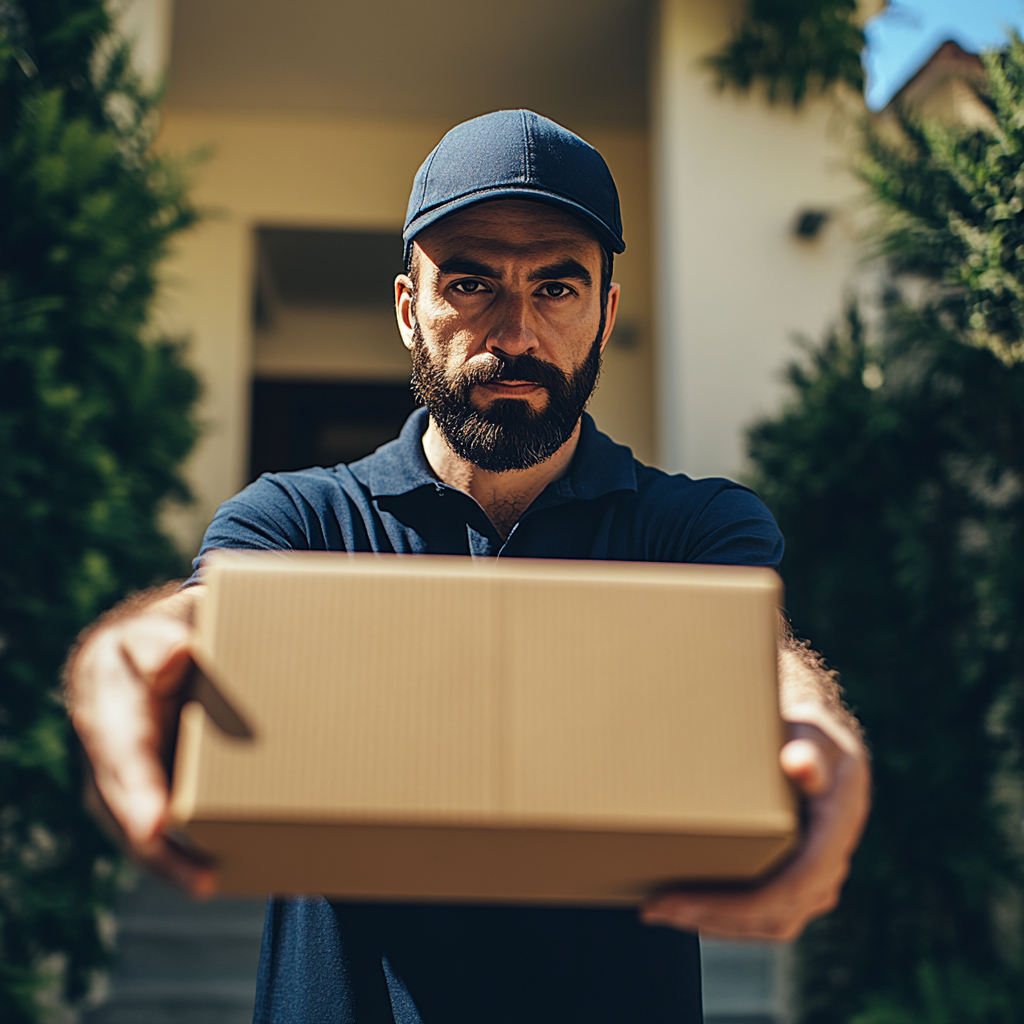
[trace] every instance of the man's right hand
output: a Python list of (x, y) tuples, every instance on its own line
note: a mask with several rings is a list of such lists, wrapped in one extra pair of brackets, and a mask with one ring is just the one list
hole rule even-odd
[(166, 766), (181, 704), (183, 686), (192, 667), (192, 613), (202, 587), (194, 587), (118, 617), (116, 613), (89, 636), (71, 666), (68, 690), (72, 720), (90, 761), (98, 796), (121, 833), (129, 853), (146, 867), (166, 877), (197, 898), (211, 895), (217, 886), (213, 869), (168, 839), (169, 783)]

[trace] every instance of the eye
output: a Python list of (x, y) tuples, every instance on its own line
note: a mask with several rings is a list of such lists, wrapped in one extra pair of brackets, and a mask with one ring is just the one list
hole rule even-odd
[(489, 290), (483, 281), (473, 279), (468, 279), (455, 282), (451, 287), (459, 293), (465, 295), (477, 295)]
[(548, 298), (557, 299), (563, 298), (575, 293), (572, 288), (564, 283), (555, 281), (557, 282), (548, 282), (541, 286), (540, 291), (543, 296)]

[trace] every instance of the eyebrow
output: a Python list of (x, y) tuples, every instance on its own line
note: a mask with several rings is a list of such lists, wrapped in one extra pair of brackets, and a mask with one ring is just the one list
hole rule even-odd
[(554, 279), (567, 278), (579, 280), (589, 287), (592, 283), (592, 277), (589, 271), (580, 263), (576, 259), (567, 258), (559, 262), (541, 267), (530, 273), (528, 280), (532, 281)]
[(465, 274), (484, 277), (500, 278), (501, 274), (497, 269), (476, 260), (462, 256), (455, 256), (442, 262), (437, 268), (442, 275), (457, 274)]
[[(579, 280), (586, 286), (592, 286), (592, 277), (589, 271), (579, 262), (571, 257), (540, 267), (530, 273), (528, 277), (528, 281), (534, 281), (566, 278)], [(503, 276), (498, 269), (479, 261), (466, 256), (456, 255), (439, 264), (438, 269), (441, 275), (455, 275), (462, 274), (499, 279)]]

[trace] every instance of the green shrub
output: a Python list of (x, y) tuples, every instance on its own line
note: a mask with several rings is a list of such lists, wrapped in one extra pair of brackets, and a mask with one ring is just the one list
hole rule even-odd
[(746, 92), (757, 83), (763, 86), (770, 102), (786, 102), (799, 107), (808, 96), (827, 92), (840, 83), (860, 94), (864, 85), (864, 72), (860, 57), (865, 45), (865, 36), (858, 19), (857, 0), (748, 0), (744, 14), (726, 45), (705, 61), (715, 73), (720, 87), (731, 86)]
[(178, 468), (197, 436), (191, 410), (198, 388), (177, 344), (145, 337), (156, 269), (171, 236), (195, 220), (176, 167), (151, 154), (155, 101), (141, 90), (128, 65), (126, 50), (110, 43), (111, 23), (101, 0), (0, 0), (0, 538), (0, 917), (0, 1018), (11, 1023), (41, 1019), (37, 993), (56, 979), (68, 999), (80, 998), (106, 954), (97, 930), (97, 914), (111, 899), (117, 854), (82, 809), (82, 769), (59, 697), (59, 668), (78, 630), (121, 596), (180, 571), (180, 557), (156, 522), (165, 501), (188, 498)]
[(874, 810), (839, 909), (810, 928), (800, 946), (802, 1013), (806, 1024), (1004, 1024), (1024, 1020), (1024, 938), (1020, 912), (1024, 883), (1021, 852), (1022, 732), (1024, 725), (1024, 324), (1020, 302), (1024, 283), (1024, 44), (1015, 37), (1006, 53), (986, 57), (992, 129), (972, 131), (913, 121), (866, 135), (864, 176), (881, 216), (881, 247), (893, 272), (879, 327), (869, 340), (857, 313), (790, 371), (793, 399), (781, 415), (754, 428), (750, 442), (759, 490), (776, 515), (789, 544), (782, 568), (793, 622), (840, 668), (849, 699), (864, 723), (874, 757)]

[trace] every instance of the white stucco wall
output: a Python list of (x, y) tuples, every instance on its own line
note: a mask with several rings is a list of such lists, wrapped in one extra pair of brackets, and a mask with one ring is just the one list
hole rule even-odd
[(170, 56), (173, 9), (173, 0), (108, 0), (108, 9), (114, 16), (120, 35), (131, 43), (134, 67), (149, 87), (157, 86), (165, 76)]
[[(655, 260), (657, 315), (658, 454), (664, 468), (696, 475), (736, 475), (744, 468), (744, 428), (753, 420), (777, 408), (783, 393), (780, 370), (795, 353), (794, 332), (816, 337), (841, 314), (845, 291), (854, 277), (858, 258), (852, 223), (856, 185), (847, 170), (847, 121), (831, 101), (815, 101), (798, 113), (783, 105), (771, 108), (761, 96), (717, 92), (702, 59), (722, 46), (740, 5), (736, 0), (662, 0), (652, 65)], [(816, 240), (800, 241), (791, 232), (799, 209), (825, 207), (836, 214)]]

